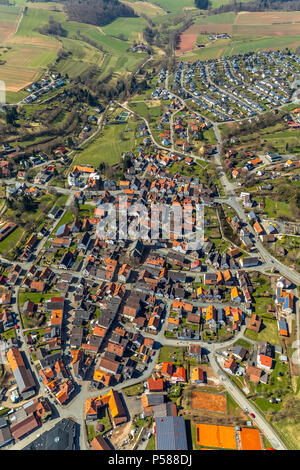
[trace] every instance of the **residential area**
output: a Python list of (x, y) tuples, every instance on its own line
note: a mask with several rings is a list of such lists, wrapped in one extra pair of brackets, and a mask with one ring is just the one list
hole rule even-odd
[[(147, 66), (147, 88), (122, 102), (116, 98), (100, 104), (82, 92), (82, 101), (76, 99), (71, 80), (51, 74), (26, 89), (31, 94), (18, 105), (15, 122), (26, 119), (29, 127), (38, 122), (46, 126), (44, 104), (60, 136), (53, 131), (51, 148), (25, 139), (20, 147), (20, 132), (1, 141), (0, 314), (1, 354), (0, 383), (0, 448), (7, 449), (63, 449), (55, 439), (57, 429), (64, 435), (65, 449), (100, 450), (190, 450), (210, 449), (255, 450), (297, 448), (300, 439), (291, 432), (292, 405), (298, 410), (299, 362), (293, 360), (295, 341), (300, 339), (300, 259), (299, 158), (296, 152), (300, 110), (293, 98), (293, 85), (300, 68), (300, 57), (286, 51), (269, 51), (194, 63), (180, 61), (172, 68)], [(252, 124), (288, 134), (285, 147), (275, 150), (250, 140)], [(115, 214), (114, 224), (106, 234), (107, 214)], [(187, 236), (200, 233), (200, 242), (196, 247)], [(148, 50), (142, 42), (134, 46), (134, 52)], [(49, 101), (41, 105), (40, 94), (51, 94)], [(244, 124), (239, 143), (235, 133)], [(60, 101), (64, 115), (57, 112)], [(270, 112), (270, 123), (264, 116)]]

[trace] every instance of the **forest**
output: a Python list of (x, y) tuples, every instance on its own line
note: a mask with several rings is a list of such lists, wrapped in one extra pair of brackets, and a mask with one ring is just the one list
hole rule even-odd
[[(213, 14), (217, 14), (232, 11), (238, 12), (241, 11), (268, 11), (272, 10), (287, 11), (300, 11), (300, 0), (257, 0), (245, 2), (241, 2), (234, 0), (233, 3), (223, 5), (218, 8), (212, 9), (209, 11)], [(196, 7), (198, 1), (205, 2), (205, 0), (195, 0)]]
[(132, 17), (136, 16), (133, 9), (117, 0), (60, 0), (65, 6), (69, 20), (99, 26), (104, 26), (110, 23), (119, 17)]

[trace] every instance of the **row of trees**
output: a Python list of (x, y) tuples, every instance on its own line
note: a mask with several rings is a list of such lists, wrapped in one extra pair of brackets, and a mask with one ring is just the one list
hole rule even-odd
[(257, 0), (245, 2), (239, 2), (235, 0), (231, 3), (222, 5), (218, 8), (211, 10), (211, 13), (216, 14), (233, 11), (237, 12), (244, 11), (258, 11), (275, 10), (292, 11), (296, 11), (300, 10), (300, 0)]
[(236, 123), (231, 126), (226, 126), (224, 133), (225, 140), (234, 137), (244, 136), (253, 134), (262, 130), (273, 126), (278, 123), (282, 123), (282, 120), (284, 115), (283, 111), (276, 114), (270, 111), (263, 114), (258, 117), (259, 118), (254, 119), (250, 122), (247, 120), (245, 120), (240, 123)]

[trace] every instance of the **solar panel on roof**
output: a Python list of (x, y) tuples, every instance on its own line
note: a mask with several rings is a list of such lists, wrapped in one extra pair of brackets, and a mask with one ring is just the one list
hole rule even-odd
[(156, 418), (155, 422), (156, 424), (156, 440), (157, 450), (188, 450), (187, 443), (186, 432), (184, 419), (181, 417), (175, 419), (174, 417), (166, 417), (162, 418)]

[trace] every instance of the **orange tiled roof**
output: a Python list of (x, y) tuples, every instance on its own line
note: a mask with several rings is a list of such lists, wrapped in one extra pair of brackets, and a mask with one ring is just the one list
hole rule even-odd
[(17, 369), (22, 366), (25, 366), (21, 353), (18, 348), (14, 347), (12, 348), (10, 348), (7, 353), (7, 359), (11, 368), (13, 372)]
[(161, 373), (166, 375), (170, 376), (172, 375), (173, 367), (172, 363), (170, 362), (164, 362), (161, 369)]
[(95, 169), (91, 167), (83, 166), (74, 166), (73, 171), (74, 172), (76, 170), (80, 172), (89, 173), (94, 173), (95, 171)]

